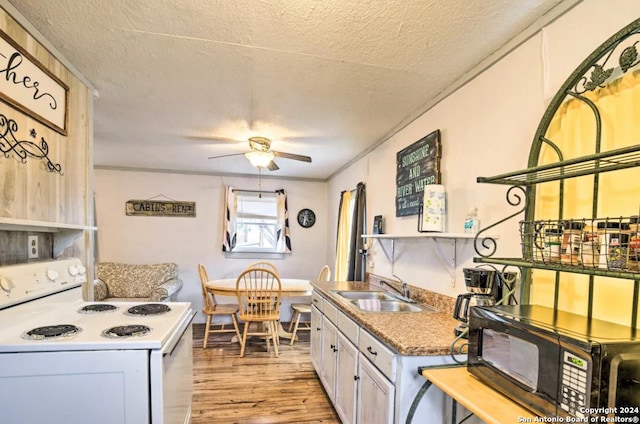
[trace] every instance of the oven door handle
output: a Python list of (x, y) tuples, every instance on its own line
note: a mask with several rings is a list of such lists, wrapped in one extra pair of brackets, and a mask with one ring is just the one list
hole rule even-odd
[(179, 326), (177, 331), (170, 337), (168, 341), (161, 349), (161, 353), (164, 357), (168, 355), (171, 356), (178, 345), (184, 334), (190, 326), (192, 321), (196, 314), (196, 311), (191, 311), (189, 314)]

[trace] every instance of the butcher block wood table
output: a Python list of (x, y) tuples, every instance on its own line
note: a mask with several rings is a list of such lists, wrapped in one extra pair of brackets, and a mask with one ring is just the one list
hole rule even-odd
[(523, 422), (535, 422), (536, 415), (498, 392), (487, 386), (470, 374), (464, 366), (443, 368), (433, 367), (422, 367), (422, 376), (453, 399), (466, 408), (476, 416), (488, 424), (499, 424)]

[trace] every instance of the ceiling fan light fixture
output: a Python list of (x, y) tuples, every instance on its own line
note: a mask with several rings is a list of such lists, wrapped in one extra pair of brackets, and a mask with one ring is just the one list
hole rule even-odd
[(274, 158), (274, 154), (272, 152), (256, 151), (253, 151), (245, 153), (246, 158), (248, 159), (253, 166), (260, 168), (266, 167)]

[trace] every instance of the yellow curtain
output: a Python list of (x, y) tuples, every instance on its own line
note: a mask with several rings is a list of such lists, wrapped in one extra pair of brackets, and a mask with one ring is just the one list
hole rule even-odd
[[(601, 151), (610, 150), (640, 144), (640, 71), (628, 72), (621, 78), (596, 91), (585, 93), (584, 96), (595, 102), (601, 115)], [(562, 152), (564, 160), (595, 153), (596, 125), (594, 113), (588, 105), (577, 99), (571, 99), (559, 107), (546, 133), (546, 137), (557, 145)], [(640, 171), (637, 167), (626, 170), (600, 174), (598, 198), (597, 218), (616, 217), (638, 215), (640, 208)], [(631, 297), (633, 293), (633, 281), (596, 277), (593, 308), (593, 317), (628, 324), (631, 313)], [(592, 218), (592, 208), (594, 175), (565, 180), (564, 187), (563, 219)], [(588, 300), (588, 276), (562, 273), (558, 309), (585, 314)], [(550, 182), (538, 186), (536, 197), (536, 219), (558, 219), (559, 201), (559, 182)], [(535, 269), (530, 302), (553, 307), (555, 273)], [(543, 143), (539, 164), (555, 163), (559, 160), (555, 150)]]
[(351, 195), (351, 191), (344, 191), (341, 196), (338, 225), (337, 238), (335, 274), (335, 281), (344, 281), (347, 279), (350, 243), (351, 221), (350, 205)]

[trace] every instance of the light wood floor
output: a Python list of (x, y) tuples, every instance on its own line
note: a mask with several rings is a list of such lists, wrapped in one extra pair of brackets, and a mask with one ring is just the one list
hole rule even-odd
[(191, 424), (254, 423), (340, 423), (311, 363), (309, 352), (309, 332), (301, 332), (301, 340), (290, 346), (283, 339), (279, 346), (280, 356), (276, 358), (272, 348), (268, 354), (263, 340), (254, 338), (248, 343), (244, 358), (239, 358), (240, 344), (230, 342), (231, 335), (211, 335), (206, 349), (202, 348), (204, 324), (194, 324), (194, 387)]

